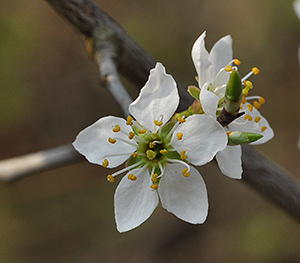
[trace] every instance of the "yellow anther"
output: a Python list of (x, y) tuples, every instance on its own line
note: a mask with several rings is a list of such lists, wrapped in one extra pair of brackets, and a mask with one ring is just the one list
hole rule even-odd
[(254, 75), (258, 75), (260, 72), (260, 71), (257, 67), (253, 67), (255, 68), (252, 68), (252, 73), (253, 71)]
[(183, 134), (181, 133), (177, 133), (177, 138), (178, 140), (182, 140)]
[(127, 125), (131, 125), (133, 120), (134, 119), (130, 116), (127, 117), (127, 122), (126, 123)]
[(253, 109), (253, 105), (251, 104), (247, 104), (247, 109), (248, 107), (249, 111), (252, 111)]
[(265, 126), (263, 126), (261, 129), (262, 133), (263, 132), (268, 128)]
[(264, 104), (265, 103), (265, 99), (262, 97), (261, 96), (258, 100), (260, 104)]
[(182, 170), (182, 173), (184, 177), (189, 177), (190, 175), (190, 173), (187, 168), (186, 168)]
[(159, 151), (161, 154), (166, 154), (168, 151), (165, 149), (163, 149)]
[(164, 123), (161, 121), (155, 120), (154, 123), (155, 125), (160, 126)]
[(109, 163), (107, 159), (104, 159), (103, 163), (102, 161), (102, 166), (106, 168), (108, 167)]
[(135, 158), (136, 157), (138, 157), (139, 153), (133, 152), (132, 156)]
[(241, 61), (237, 59), (234, 59), (234, 62), (238, 67), (241, 63)]
[(111, 138), (109, 138), (108, 141), (113, 144), (116, 143), (116, 140)]
[(242, 104), (245, 104), (247, 101), (244, 95), (242, 98)]
[(146, 129), (141, 129), (143, 130), (138, 130), (138, 133), (141, 134), (145, 134), (146, 133)]
[(157, 185), (159, 184), (155, 183), (151, 185), (150, 188), (154, 190), (157, 190), (159, 186)]
[(229, 65), (225, 67), (225, 71), (230, 72), (232, 71), (232, 66)]
[(134, 138), (135, 135), (134, 132), (130, 131), (129, 134), (129, 136), (128, 136), (130, 140)]
[(158, 179), (153, 177), (152, 176), (151, 181), (154, 183), (156, 183)]
[(121, 130), (119, 125), (117, 125), (113, 128), (113, 132), (119, 132)]
[(180, 117), (177, 118), (177, 119), (180, 123), (184, 123), (186, 120), (180, 116)]
[(158, 179), (157, 180), (158, 174), (153, 174), (151, 180), (153, 183), (156, 183)]
[(261, 106), (262, 105), (258, 102), (256, 101), (255, 100), (253, 104), (255, 108), (255, 109), (259, 109)]
[(185, 160), (189, 157), (186, 155), (186, 151), (184, 149), (180, 154), (180, 156), (182, 160)]
[(138, 178), (134, 175), (132, 174), (129, 174), (128, 177), (129, 180), (134, 181)]
[(155, 142), (149, 142), (149, 148), (152, 149), (153, 149), (156, 144)]
[(113, 176), (109, 174), (107, 177), (107, 180), (111, 183), (115, 182), (114, 181), (114, 177)]
[(258, 116), (253, 120), (257, 123), (261, 120), (261, 117)]
[(247, 113), (244, 117), (245, 121), (246, 120), (252, 121), (252, 116), (251, 116), (248, 114)]

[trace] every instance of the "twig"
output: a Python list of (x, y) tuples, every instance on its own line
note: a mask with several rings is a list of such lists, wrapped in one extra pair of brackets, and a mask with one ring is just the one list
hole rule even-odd
[[(128, 79), (132, 81), (137, 87), (141, 88), (147, 79), (150, 69), (154, 67), (155, 60), (145, 51), (115, 22), (101, 9), (90, 0), (45, 0), (53, 6), (55, 10), (65, 18), (78, 30), (88, 38), (92, 37), (97, 27), (102, 25), (111, 29), (118, 38), (117, 51), (118, 70)], [(296, 218), (300, 219), (300, 187), (299, 182), (293, 179), (282, 169), (268, 160), (257, 151), (246, 146), (243, 146), (243, 181), (248, 183), (267, 198), (278, 204), (285, 210)], [(61, 148), (56, 148), (40, 152), (41, 156), (44, 156), (43, 161), (40, 161), (38, 166), (33, 160), (26, 159), (26, 169), (22, 166), (21, 162), (25, 157), (20, 157), (0, 162), (0, 178), (4, 179), (9, 182), (28, 176), (35, 173), (81, 161), (83, 158), (78, 155), (71, 145), (66, 145), (67, 152)], [(190, 105), (191, 101), (184, 91), (180, 88), (181, 100), (181, 110), (185, 110), (182, 105)], [(2, 168), (8, 165), (9, 163), (11, 168), (7, 169)], [(48, 158), (54, 154), (57, 158)], [(34, 154), (26, 156), (34, 156)], [(14, 172), (16, 169), (18, 173)]]
[(76, 152), (71, 144), (69, 144), (46, 150), (35, 153), (25, 155), (5, 160), (0, 160), (0, 180), (1, 180), (7, 183), (11, 183), (13, 182), (35, 174), (43, 172), (57, 168), (80, 162), (85, 160), (85, 158), (77, 152)]

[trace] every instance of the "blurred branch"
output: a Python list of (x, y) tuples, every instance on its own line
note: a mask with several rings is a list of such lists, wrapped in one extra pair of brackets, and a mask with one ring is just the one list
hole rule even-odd
[[(155, 64), (155, 60), (144, 50), (125, 32), (123, 28), (110, 18), (103, 10), (90, 0), (46, 0), (56, 11), (66, 19), (82, 34), (87, 38), (92, 40), (94, 51), (94, 57), (105, 80), (110, 80), (110, 79), (103, 68), (103, 58), (107, 59), (108, 66), (104, 68), (108, 68), (116, 77), (115, 66), (111, 68), (112, 64), (116, 63), (119, 72), (139, 88), (143, 86), (147, 79), (150, 70)], [(248, 146), (243, 146), (243, 180), (252, 186), (263, 195), (267, 198), (278, 204), (285, 210), (296, 218), (300, 219), (300, 184), (290, 176), (281, 168), (277, 165), (271, 162), (265, 157), (255, 150)], [(8, 183), (36, 173), (79, 162), (84, 159), (75, 151), (71, 145), (67, 145), (37, 153), (2, 161), (0, 163), (0, 178)], [(190, 98), (184, 90), (180, 88), (181, 103), (180, 110), (184, 110), (183, 105), (187, 105), (191, 104)], [(103, 45), (110, 50), (109, 56), (105, 58), (105, 53), (96, 51), (103, 50)]]
[(0, 161), (0, 180), (1, 180), (7, 183), (11, 183), (13, 182), (35, 174), (43, 172), (57, 168), (80, 162), (85, 160), (85, 158), (77, 152), (74, 149), (72, 145), (64, 145), (58, 147), (38, 152)]

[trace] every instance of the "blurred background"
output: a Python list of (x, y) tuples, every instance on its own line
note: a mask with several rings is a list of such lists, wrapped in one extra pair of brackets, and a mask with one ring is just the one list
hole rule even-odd
[[(207, 184), (210, 206), (208, 220), (202, 225), (191, 225), (180, 220), (159, 206), (147, 222), (136, 229), (127, 233), (119, 234), (115, 227), (113, 211), (113, 197), (115, 188), (121, 177), (112, 184), (106, 182), (107, 169), (85, 162), (26, 178), (11, 185), (0, 183), (0, 262), (259, 262), (300, 262), (300, 224), (243, 182), (227, 178), (221, 174), (215, 164), (209, 164), (199, 169)], [(292, 9), (293, 0), (242, 0), (181, 1), (177, 0), (105, 0), (96, 2), (128, 31), (131, 36), (159, 61), (163, 63), (176, 80), (184, 86), (196, 84), (194, 67), (190, 55), (192, 44), (203, 31), (207, 30), (206, 45), (208, 51), (217, 40), (229, 33), (233, 38), (234, 56), (241, 60), (240, 73), (244, 76), (254, 65), (261, 69), (260, 75), (250, 78), (255, 87), (251, 94), (260, 94), (267, 100), (261, 111), (275, 131), (275, 137), (269, 142), (256, 148), (274, 161), (299, 178), (300, 153), (297, 147), (300, 128), (300, 73), (297, 52), (300, 41), (300, 23)], [(121, 110), (107, 91), (99, 86), (99, 77), (96, 65), (89, 58), (77, 33), (44, 1), (1, 0), (0, 8), (0, 160), (53, 147), (72, 142), (81, 130), (105, 115), (123, 116)], [(138, 92), (130, 87), (131, 96), (136, 97)]]

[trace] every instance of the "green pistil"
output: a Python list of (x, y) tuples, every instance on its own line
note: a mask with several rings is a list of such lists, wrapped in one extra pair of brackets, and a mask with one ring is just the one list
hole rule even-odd
[(151, 150), (147, 150), (146, 153), (146, 155), (149, 160), (153, 160), (157, 155), (157, 153), (155, 151)]

